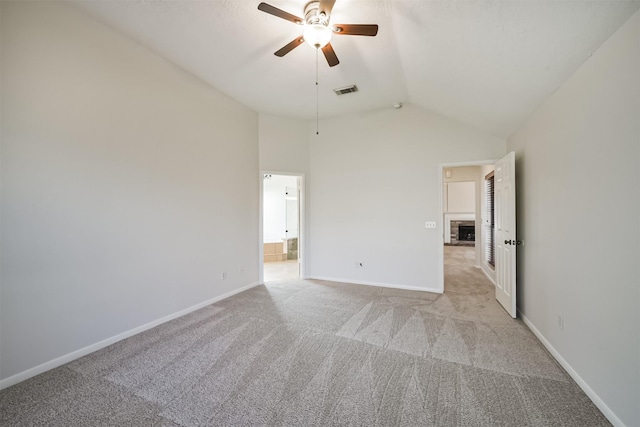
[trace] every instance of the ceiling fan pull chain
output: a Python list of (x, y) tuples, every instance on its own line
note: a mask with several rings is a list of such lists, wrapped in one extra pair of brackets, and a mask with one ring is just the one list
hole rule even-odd
[(319, 48), (316, 48), (316, 135), (319, 135), (319, 88), (318, 79), (319, 81), (318, 74), (319, 74), (318, 69), (318, 64)]

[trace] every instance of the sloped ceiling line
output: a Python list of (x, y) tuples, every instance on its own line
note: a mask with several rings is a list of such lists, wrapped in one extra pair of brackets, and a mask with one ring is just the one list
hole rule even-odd
[[(330, 22), (378, 24), (380, 29), (376, 37), (334, 37), (332, 43), (341, 63), (330, 69), (324, 60), (320, 67), (320, 116), (326, 117), (390, 107), (397, 101), (407, 102), (506, 138), (609, 37), (640, 8), (640, 0), (557, 1), (467, 0), (336, 0)], [(216, 0), (206, 1), (191, 0), (171, 1), (128, 0), (124, 1), (76, 1), (72, 4), (171, 61), (258, 112), (300, 119), (315, 118), (315, 53), (311, 47), (301, 46), (281, 59), (272, 54), (302, 32), (299, 26), (261, 12), (257, 8), (259, 1)], [(301, 17), (306, 0), (269, 0), (270, 4)], [(360, 92), (348, 97), (336, 97), (332, 89), (356, 83)]]

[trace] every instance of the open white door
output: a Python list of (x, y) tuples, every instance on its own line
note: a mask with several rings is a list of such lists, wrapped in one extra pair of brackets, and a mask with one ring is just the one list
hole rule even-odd
[(518, 242), (516, 238), (515, 176), (515, 153), (511, 152), (495, 163), (495, 188), (494, 192), (495, 202), (495, 222), (496, 232), (495, 236), (496, 252), (496, 299), (512, 317), (516, 318), (516, 250)]

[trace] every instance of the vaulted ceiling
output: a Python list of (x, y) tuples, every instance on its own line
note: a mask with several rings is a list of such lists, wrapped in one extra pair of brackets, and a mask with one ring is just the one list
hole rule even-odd
[[(331, 42), (341, 62), (330, 69), (321, 52), (318, 59), (320, 117), (391, 107), (396, 102), (410, 103), (503, 137), (508, 136), (552, 93), (614, 32), (640, 7), (640, 0), (337, 0), (331, 15), (331, 23), (350, 23), (379, 24), (377, 37), (334, 36)], [(149, 48), (223, 92), (258, 112), (295, 118), (311, 119), (316, 117), (316, 50), (304, 44), (280, 59), (274, 52), (302, 33), (302, 27), (257, 10), (259, 0), (113, 0), (109, 1), (73, 1), (74, 5)], [(301, 17), (307, 0), (267, 0), (269, 4)], [(357, 84), (359, 92), (337, 97), (332, 89)]]

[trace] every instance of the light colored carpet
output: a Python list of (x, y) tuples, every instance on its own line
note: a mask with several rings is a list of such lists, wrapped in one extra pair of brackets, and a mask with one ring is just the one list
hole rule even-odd
[(125, 340), (0, 392), (0, 426), (259, 426), (263, 425), (320, 426), (343, 425), (366, 426), (585, 426), (610, 425), (595, 406), (559, 366), (520, 320), (512, 320), (494, 300), (492, 287), (480, 271), (463, 263), (446, 264), (446, 291), (444, 295), (317, 281), (279, 281), (255, 288)]

